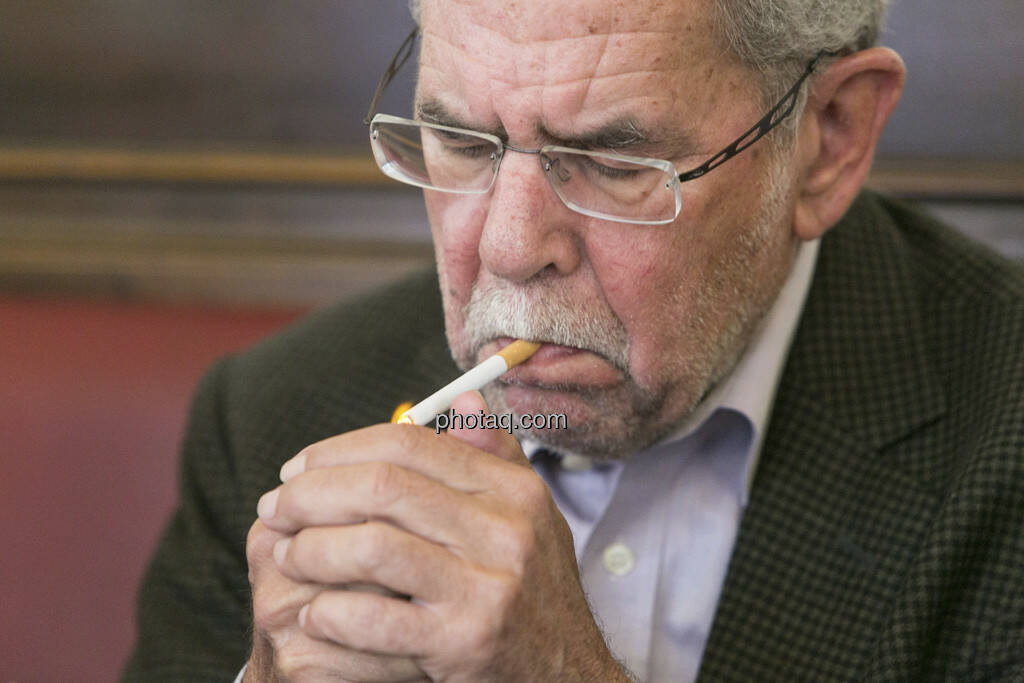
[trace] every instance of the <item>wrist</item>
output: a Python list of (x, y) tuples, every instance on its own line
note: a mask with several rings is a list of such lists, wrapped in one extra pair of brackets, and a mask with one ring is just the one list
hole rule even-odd
[(569, 657), (567, 671), (575, 674), (564, 676), (562, 680), (583, 683), (588, 683), (592, 681), (600, 681), (604, 683), (636, 683), (640, 680), (635, 676), (623, 665), (618, 662), (608, 648), (603, 636), (595, 625), (595, 633), (598, 646), (577, 650), (582, 656), (577, 658)]
[(638, 683), (639, 679), (634, 676), (630, 673), (614, 659), (609, 657), (607, 661), (592, 674), (589, 672), (580, 678), (580, 681), (601, 681), (604, 683)]

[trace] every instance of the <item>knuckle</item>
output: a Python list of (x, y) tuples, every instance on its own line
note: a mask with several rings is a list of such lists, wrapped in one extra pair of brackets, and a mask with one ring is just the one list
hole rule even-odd
[(292, 538), (285, 553), (284, 565), (301, 571), (309, 567), (318, 567), (321, 563), (320, 546), (312, 536), (317, 529), (300, 529)]
[(249, 566), (253, 565), (258, 553), (259, 538), (261, 534), (262, 523), (257, 519), (250, 527), (247, 533), (246, 542), (246, 556)]
[(537, 545), (534, 530), (527, 520), (520, 518), (513, 518), (506, 521), (503, 537), (506, 545), (505, 551), (510, 568), (520, 575), (525, 573), (527, 565), (535, 554)]
[(519, 492), (522, 503), (527, 510), (533, 511), (546, 507), (550, 496), (549, 490), (543, 480), (534, 471), (530, 470), (522, 473), (517, 489)]
[(493, 657), (497, 650), (498, 632), (493, 614), (486, 618), (467, 620), (460, 629), (459, 638), (461, 642), (461, 650), (468, 653), (472, 653), (472, 657), (478, 661), (490, 661)]
[(250, 567), (254, 566), (270, 555), (271, 551), (276, 534), (267, 528), (258, 518), (250, 527), (246, 539), (246, 555), (247, 561)]
[(364, 523), (361, 528), (359, 540), (356, 545), (354, 558), (361, 570), (371, 576), (375, 574), (376, 570), (385, 562), (388, 555), (388, 535), (385, 525), (374, 523)]
[[(331, 639), (340, 640), (342, 635), (334, 623), (327, 599), (324, 594), (320, 594), (310, 601), (306, 616), (307, 624), (312, 626), (315, 630)], [(359, 611), (354, 609), (355, 614), (345, 614), (346, 623), (353, 622), (359, 619)]]
[(369, 491), (372, 500), (379, 504), (389, 504), (402, 496), (404, 492), (404, 476), (399, 466), (386, 462), (372, 463), (369, 475)]
[(383, 425), (390, 429), (393, 435), (388, 435), (394, 442), (399, 452), (404, 453), (416, 452), (420, 449), (424, 428), (408, 425)]
[(256, 631), (264, 632), (269, 634), (281, 627), (285, 620), (284, 615), (285, 611), (279, 600), (274, 599), (272, 592), (263, 587), (254, 587), (252, 598), (253, 624)]
[(345, 558), (352, 551), (347, 548), (341, 549), (335, 536), (335, 532), (329, 528), (318, 527), (300, 530), (294, 537), (293, 542), (288, 546), (286, 565), (289, 574), (298, 580), (331, 584), (345, 579), (348, 570)]
[(289, 547), (287, 563), (303, 580), (332, 583), (337, 576), (341, 565), (335, 543), (332, 542), (331, 533), (327, 528), (311, 528), (298, 531)]
[(254, 589), (252, 602), (253, 618), (253, 625), (255, 630), (265, 632), (269, 631), (276, 626), (274, 617), (274, 613), (267, 601), (263, 599), (261, 591)]
[(509, 625), (518, 621), (517, 612), (522, 591), (522, 584), (517, 577), (502, 572), (494, 572), (489, 574), (477, 584), (476, 606), (471, 617), (464, 622), (459, 629), (458, 637), (466, 652), (470, 652), (486, 661), (499, 649), (503, 635), (508, 631)]
[(311, 680), (317, 680), (314, 675), (322, 670), (322, 666), (309, 653), (299, 649), (287, 646), (275, 648), (274, 665), (277, 680), (281, 682), (294, 683)]

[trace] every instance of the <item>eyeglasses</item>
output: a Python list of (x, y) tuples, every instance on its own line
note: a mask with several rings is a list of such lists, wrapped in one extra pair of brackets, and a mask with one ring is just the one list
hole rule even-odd
[(801, 87), (825, 55), (834, 53), (822, 51), (811, 60), (797, 82), (756, 124), (726, 147), (695, 168), (679, 173), (670, 161), (586, 150), (548, 144), (538, 149), (523, 149), (505, 143), (498, 137), (486, 133), (376, 113), (378, 101), (390, 82), (409, 58), (419, 29), (415, 28), (405, 39), (380, 80), (364, 121), (370, 128), (371, 147), (378, 166), (389, 177), (410, 185), (449, 193), (482, 194), (491, 191), (506, 151), (538, 155), (544, 173), (555, 193), (567, 207), (583, 215), (611, 221), (636, 224), (667, 224), (675, 220), (682, 205), (681, 183), (699, 178), (751, 146), (786, 119), (794, 110)]

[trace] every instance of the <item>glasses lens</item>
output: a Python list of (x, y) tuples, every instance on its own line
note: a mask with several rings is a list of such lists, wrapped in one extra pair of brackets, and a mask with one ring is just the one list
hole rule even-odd
[(642, 223), (667, 223), (673, 221), (679, 212), (678, 184), (675, 169), (665, 162), (639, 160), (633, 161), (619, 156), (545, 148), (541, 155), (541, 161), (557, 194), (571, 208), (594, 217)]
[(575, 210), (596, 217), (642, 223), (666, 223), (674, 220), (678, 212), (679, 198), (677, 178), (673, 168), (664, 162), (635, 161), (615, 155), (561, 149), (553, 150), (546, 148), (542, 153), (541, 159), (551, 184), (565, 203)]
[(411, 121), (406, 122), (374, 121), (371, 126), (371, 142), (377, 162), (384, 173), (397, 180), (418, 186), (452, 192), (479, 193), (488, 191), (493, 181), (500, 155), (500, 148), (492, 139), (467, 131)]

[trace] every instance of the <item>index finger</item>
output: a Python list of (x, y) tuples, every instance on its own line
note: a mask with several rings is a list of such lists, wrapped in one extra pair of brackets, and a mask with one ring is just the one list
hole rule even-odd
[[(325, 439), (306, 447), (281, 468), (281, 481), (286, 481), (304, 471), (344, 464), (387, 462), (401, 466), (463, 491), (479, 490), (482, 485), (496, 485), (502, 482), (513, 465), (508, 461), (516, 454), (509, 453), (506, 458), (489, 453), (444, 433), (439, 434), (430, 428), (400, 424), (379, 424)], [(505, 448), (519, 448), (517, 443), (506, 443)], [(525, 460), (519, 450), (519, 457)]]

